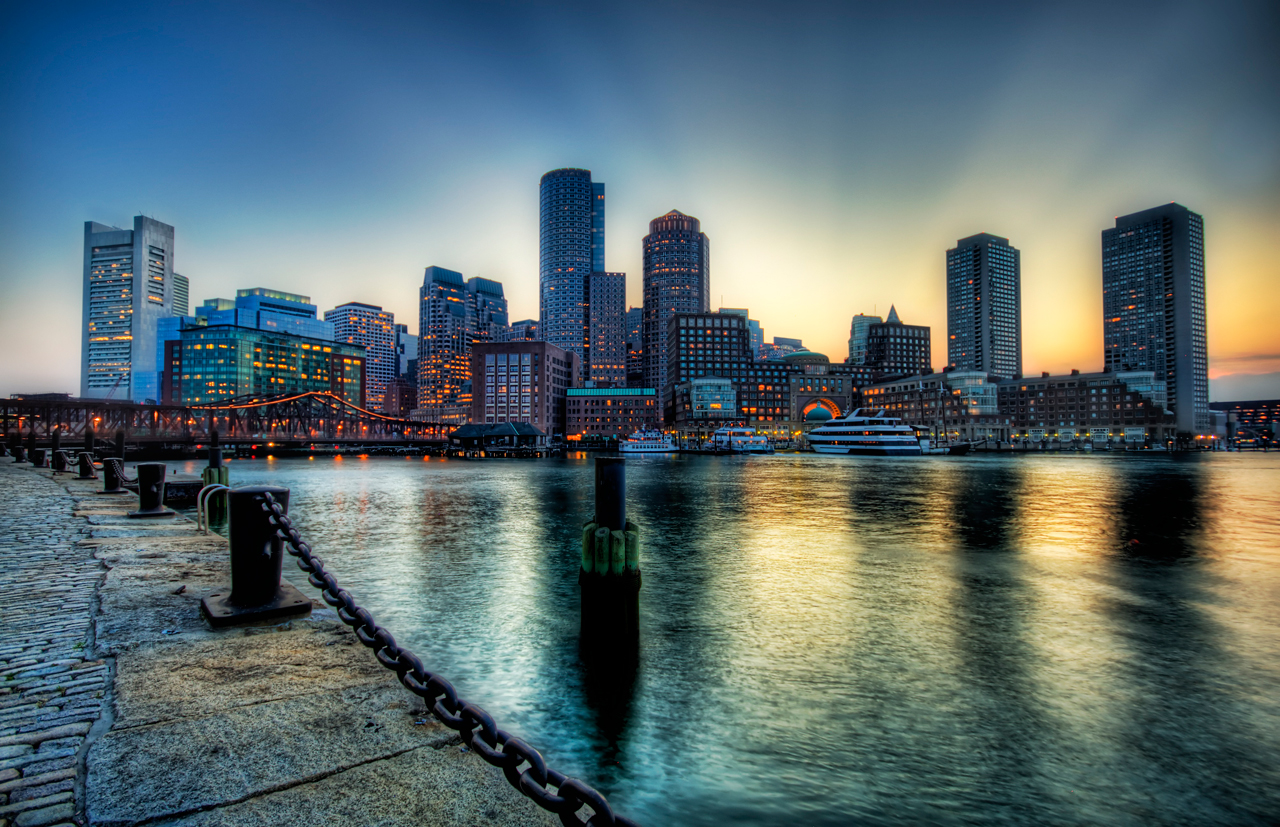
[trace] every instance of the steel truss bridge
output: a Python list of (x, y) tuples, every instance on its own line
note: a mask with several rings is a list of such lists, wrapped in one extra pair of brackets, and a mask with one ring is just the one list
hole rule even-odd
[(223, 445), (264, 442), (342, 444), (402, 444), (445, 441), (456, 425), (400, 419), (379, 414), (351, 404), (330, 393), (313, 392), (272, 397), (239, 397), (213, 404), (191, 406), (149, 405), (93, 399), (43, 400), (0, 399), (0, 429), (5, 433), (20, 431), (24, 438), (33, 429), (38, 440), (47, 440), (58, 427), (64, 440), (83, 441), (86, 427), (91, 427), (98, 440), (109, 440), (121, 429), (130, 443), (171, 444), (208, 443), (212, 429), (216, 429)]

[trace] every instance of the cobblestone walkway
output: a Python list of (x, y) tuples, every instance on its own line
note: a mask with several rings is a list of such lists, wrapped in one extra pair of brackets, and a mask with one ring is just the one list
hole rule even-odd
[(76, 545), (86, 534), (84, 520), (73, 518), (74, 501), (63, 487), (29, 466), (14, 466), (11, 457), (0, 458), (0, 827), (38, 827), (44, 825), (72, 825), (76, 814), (83, 811), (83, 772), (86, 735), (102, 714), (111, 669), (106, 662), (87, 659), (93, 648), (90, 636), (95, 589), (105, 574), (101, 563), (93, 558), (92, 549)]

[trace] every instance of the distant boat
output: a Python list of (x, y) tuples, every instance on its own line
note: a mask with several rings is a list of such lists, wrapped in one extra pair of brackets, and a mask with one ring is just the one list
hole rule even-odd
[(657, 430), (636, 431), (626, 440), (620, 443), (619, 450), (623, 454), (668, 453), (674, 453), (678, 451), (672, 436)]
[(725, 426), (714, 432), (712, 436), (712, 447), (716, 450), (748, 454), (773, 454), (774, 450), (765, 436), (757, 433), (754, 429), (744, 426)]
[(872, 414), (860, 408), (842, 418), (833, 419), (809, 432), (807, 436), (809, 444), (815, 452), (833, 454), (895, 456), (920, 456), (923, 451), (915, 430), (898, 418), (887, 416), (883, 409)]

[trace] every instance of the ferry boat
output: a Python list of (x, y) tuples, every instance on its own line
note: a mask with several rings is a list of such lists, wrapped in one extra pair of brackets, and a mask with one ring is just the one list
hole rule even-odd
[(620, 443), (619, 450), (623, 454), (644, 453), (676, 453), (678, 449), (675, 444), (672, 436), (657, 430), (636, 431), (626, 440)]
[(843, 418), (833, 419), (810, 431), (807, 436), (811, 448), (818, 453), (894, 456), (907, 455), (918, 456), (922, 454), (921, 444), (914, 428), (903, 423), (900, 418), (886, 416), (884, 410), (872, 412), (868, 409), (857, 409)]
[(765, 454), (775, 452), (765, 436), (756, 433), (753, 428), (742, 426), (726, 426), (715, 431), (712, 436), (712, 447), (717, 450), (739, 453)]

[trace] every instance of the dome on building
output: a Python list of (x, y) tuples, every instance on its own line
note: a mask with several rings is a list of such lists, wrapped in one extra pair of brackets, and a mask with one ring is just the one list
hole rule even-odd
[(783, 360), (790, 364), (830, 364), (830, 360), (826, 355), (806, 350), (802, 350), (787, 354)]
[(805, 415), (805, 422), (825, 422), (833, 419), (832, 413), (822, 406), (816, 406)]

